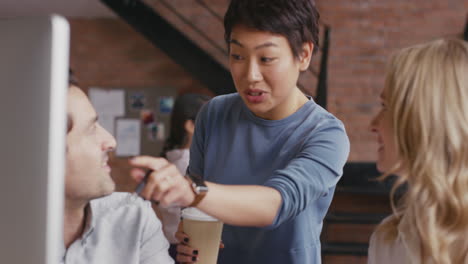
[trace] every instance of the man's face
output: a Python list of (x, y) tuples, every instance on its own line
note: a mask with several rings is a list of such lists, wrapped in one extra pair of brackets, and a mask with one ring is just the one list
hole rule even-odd
[(87, 96), (78, 88), (73, 86), (69, 89), (68, 98), (68, 116), (71, 120), (72, 124), (72, 129), (67, 133), (66, 172), (65, 187), (66, 199), (71, 200), (81, 200), (85, 201), (111, 194), (115, 188), (115, 184), (110, 175), (111, 168), (108, 164), (108, 152), (113, 150), (116, 145), (114, 137), (98, 124), (96, 113)]

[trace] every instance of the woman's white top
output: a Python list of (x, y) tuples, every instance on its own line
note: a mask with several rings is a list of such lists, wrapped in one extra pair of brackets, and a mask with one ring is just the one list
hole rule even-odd
[[(163, 230), (164, 234), (167, 239), (171, 244), (176, 244), (180, 242), (175, 238), (175, 234), (177, 230), (180, 221), (181, 213), (181, 209), (178, 207), (172, 207), (166, 208), (159, 206), (159, 210), (162, 216)], [(189, 149), (174, 149), (166, 153), (167, 160), (175, 165), (178, 169), (182, 175), (185, 175), (189, 162)]]
[[(409, 235), (402, 232), (404, 226), (409, 225), (405, 217), (403, 217), (398, 226), (398, 237), (393, 241), (386, 241), (382, 233), (374, 232), (371, 236), (368, 253), (368, 264), (421, 264), (419, 257), (418, 259), (419, 246), (417, 242), (410, 237), (416, 237), (415, 234)], [(390, 220), (393, 216), (390, 216), (383, 220), (383, 222)], [(413, 230), (414, 228), (410, 229), (406, 228), (403, 230)]]

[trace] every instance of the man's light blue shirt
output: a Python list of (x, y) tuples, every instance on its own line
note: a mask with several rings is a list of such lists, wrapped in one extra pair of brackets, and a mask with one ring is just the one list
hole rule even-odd
[(81, 238), (73, 242), (68, 249), (63, 248), (63, 256), (59, 263), (64, 264), (154, 264), (174, 264), (173, 260), (169, 255), (168, 250), (169, 244), (163, 234), (162, 227), (151, 206), (150, 202), (143, 200), (128, 193), (114, 193), (103, 198), (96, 199), (91, 201), (86, 222), (86, 228)]

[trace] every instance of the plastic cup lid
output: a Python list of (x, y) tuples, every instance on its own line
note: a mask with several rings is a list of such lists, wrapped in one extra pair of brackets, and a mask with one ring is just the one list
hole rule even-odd
[(197, 209), (198, 208), (188, 207), (190, 208), (183, 209), (182, 212), (182, 218), (193, 220), (202, 221), (219, 221), (219, 220)]

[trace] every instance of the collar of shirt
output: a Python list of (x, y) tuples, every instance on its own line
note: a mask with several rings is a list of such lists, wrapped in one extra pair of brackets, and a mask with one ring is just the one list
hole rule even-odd
[[(88, 203), (86, 207), (85, 208), (85, 213), (84, 222), (85, 220), (83, 232), (80, 238), (74, 241), (70, 246), (71, 247), (75, 242), (80, 241), (82, 246), (86, 244), (87, 238), (91, 235), (94, 230), (95, 222), (95, 220), (93, 216), (93, 207), (92, 203)], [(62, 246), (61, 250), (62, 254), (62, 259), (61, 257), (62, 263), (63, 263), (66, 257), (67, 251), (68, 250), (65, 246), (64, 242), (62, 237), (62, 242), (61, 246)]]

